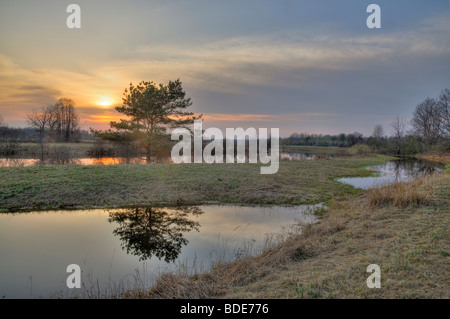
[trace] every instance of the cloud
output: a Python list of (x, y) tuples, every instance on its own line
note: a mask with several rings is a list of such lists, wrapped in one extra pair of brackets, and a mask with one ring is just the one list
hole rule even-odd
[[(332, 125), (331, 118), (341, 125), (354, 125), (358, 116), (371, 117), (375, 120), (388, 118), (391, 114), (404, 116), (415, 103), (441, 89), (449, 82), (448, 64), (450, 59), (450, 39), (448, 35), (448, 19), (432, 18), (414, 24), (410, 29), (387, 32), (368, 32), (365, 36), (327, 30), (314, 33), (285, 29), (275, 32), (249, 36), (232, 36), (209, 41), (190, 43), (154, 43), (132, 48), (117, 56), (102, 60), (94, 59), (85, 62), (89, 72), (83, 72), (60, 68), (28, 67), (5, 55), (0, 54), (0, 108), (10, 115), (38, 106), (45, 101), (62, 96), (72, 98), (80, 108), (80, 112), (90, 121), (105, 122), (114, 117), (114, 111), (92, 107), (101, 95), (113, 98), (116, 105), (120, 104), (123, 91), (130, 81), (136, 83), (142, 80), (160, 82), (181, 78), (188, 95), (195, 97), (193, 111), (204, 113), (209, 120), (229, 122), (290, 122), (292, 126), (304, 123), (306, 118), (311, 123)], [(336, 119), (335, 114), (349, 114), (355, 117), (351, 120), (345, 116)]]
[(317, 73), (357, 70), (374, 61), (390, 61), (402, 56), (448, 56), (450, 52), (450, 41), (448, 35), (448, 27), (439, 19), (430, 19), (411, 30), (362, 36), (327, 34), (311, 36), (294, 32), (286, 36), (285, 32), (255, 37), (237, 37), (219, 40), (201, 45), (192, 45), (186, 44), (157, 46), (159, 45), (142, 46), (130, 52), (130, 63), (145, 72), (165, 75), (177, 72), (199, 85), (216, 90), (239, 92), (242, 85), (257, 85), (285, 87), (298, 86), (298, 81), (306, 82)]
[(319, 118), (332, 117), (336, 115), (332, 113), (322, 113), (306, 112), (301, 113), (289, 114), (235, 114), (213, 113), (204, 114), (203, 119), (206, 121), (234, 122), (247, 122), (245, 121), (254, 122), (258, 122), (281, 121), (287, 121), (293, 118), (301, 119), (305, 121), (309, 121), (313, 118)]
[(10, 93), (9, 97), (17, 101), (32, 103), (38, 103), (43, 104), (48, 103), (55, 100), (61, 96), (61, 91), (55, 89), (42, 86), (34, 86), (30, 85), (26, 86), (18, 87), (15, 93)]

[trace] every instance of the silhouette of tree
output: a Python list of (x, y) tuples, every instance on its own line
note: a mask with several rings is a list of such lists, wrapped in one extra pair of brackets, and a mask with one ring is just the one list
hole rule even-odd
[(438, 140), (440, 136), (442, 123), (441, 118), (441, 111), (437, 100), (432, 98), (428, 98), (424, 100), (424, 101), (417, 105), (413, 114), (412, 124), (415, 130), (416, 134), (420, 141), (424, 142), (425, 144), (430, 145), (435, 144)]
[(61, 98), (54, 104), (43, 107), (39, 110), (34, 109), (31, 113), (27, 114), (27, 121), (30, 126), (36, 130), (36, 133), (39, 139), (39, 143), (42, 145), (43, 141), (46, 136), (51, 136), (56, 142), (67, 142), (75, 140), (80, 131), (79, 122), (79, 115), (75, 108), (75, 104), (72, 99), (65, 98)]
[(54, 105), (50, 106), (49, 110), (51, 117), (49, 124), (50, 128), (50, 134), (52, 134), (56, 141), (61, 142), (67, 142), (72, 141), (76, 138), (79, 133), (80, 129), (79, 124), (79, 117), (78, 113), (75, 108), (75, 104), (73, 100), (66, 98), (61, 98)]
[(139, 256), (141, 261), (155, 256), (159, 259), (168, 262), (174, 261), (180, 253), (183, 246), (188, 244), (188, 240), (182, 236), (193, 229), (199, 231), (200, 226), (199, 222), (192, 220), (192, 217), (203, 214), (203, 211), (197, 207), (178, 207), (174, 209), (166, 209), (150, 207), (143, 208), (134, 208), (123, 211), (115, 212), (111, 212), (108, 220), (110, 223), (115, 222), (120, 225), (113, 232), (113, 234), (119, 236), (122, 242), (122, 248), (126, 249), (127, 253)]
[(185, 110), (192, 105), (191, 99), (185, 97), (186, 95), (182, 88), (182, 82), (178, 79), (175, 81), (169, 81), (168, 85), (161, 84), (157, 85), (156, 83), (143, 81), (136, 86), (131, 83), (129, 87), (123, 92), (123, 105), (115, 107), (117, 111), (127, 116), (129, 119), (121, 119), (120, 122), (111, 122), (110, 127), (116, 130), (100, 131), (94, 131), (96, 135), (106, 139), (113, 140), (120, 136), (123, 140), (127, 135), (130, 139), (139, 141), (141, 145), (145, 150), (147, 162), (150, 162), (151, 152), (152, 149), (164, 147), (168, 140), (167, 130), (171, 128), (182, 127), (192, 124), (196, 119), (200, 119), (203, 115), (194, 116), (194, 113)]
[(394, 142), (396, 147), (396, 151), (397, 155), (401, 154), (402, 153), (402, 149), (404, 137), (406, 133), (406, 128), (407, 122), (403, 119), (398, 116), (396, 116), (396, 117), (391, 123), (391, 127), (393, 132)]

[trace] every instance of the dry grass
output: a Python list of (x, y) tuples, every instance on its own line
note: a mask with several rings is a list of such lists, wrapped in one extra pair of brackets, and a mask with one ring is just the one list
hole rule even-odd
[(448, 153), (438, 154), (422, 154), (414, 155), (418, 158), (427, 160), (440, 163), (443, 164), (450, 164), (450, 153), (446, 152)]
[(370, 209), (374, 209), (389, 205), (397, 207), (408, 207), (414, 205), (426, 205), (430, 203), (432, 185), (430, 184), (433, 178), (425, 177), (412, 182), (402, 182), (371, 189), (367, 192), (367, 205)]
[[(450, 238), (449, 234), (450, 174), (442, 174), (403, 185), (383, 188), (381, 195), (388, 199), (368, 210), (367, 204), (376, 194), (367, 192), (357, 199), (335, 202), (318, 223), (305, 227), (302, 233), (289, 236), (286, 241), (256, 257), (247, 257), (231, 263), (219, 263), (208, 273), (193, 276), (183, 275), (163, 275), (152, 290), (128, 292), (124, 297), (137, 298), (450, 298), (449, 275)], [(381, 268), (381, 289), (368, 289), (365, 281), (369, 275), (366, 271), (368, 264), (378, 264)], [(403, 195), (393, 199), (386, 194), (393, 190), (404, 191), (412, 195)], [(426, 206), (422, 203), (426, 197)]]

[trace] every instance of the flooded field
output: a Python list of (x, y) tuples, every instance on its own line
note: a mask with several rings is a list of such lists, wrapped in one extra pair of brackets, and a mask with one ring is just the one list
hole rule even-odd
[[(125, 209), (34, 212), (14, 214), (0, 213), (0, 298), (68, 297), (77, 294), (94, 293), (112, 295), (124, 288), (150, 286), (159, 273), (183, 271), (191, 272), (207, 270), (215, 262), (232, 260), (243, 256), (257, 254), (294, 230), (300, 224), (313, 223), (316, 219), (313, 211), (322, 205), (309, 205), (286, 207), (278, 206), (268, 207), (220, 206), (192, 206), (173, 208), (144, 207)], [(66, 284), (66, 267), (72, 263), (81, 267), (83, 288), (68, 290)]]

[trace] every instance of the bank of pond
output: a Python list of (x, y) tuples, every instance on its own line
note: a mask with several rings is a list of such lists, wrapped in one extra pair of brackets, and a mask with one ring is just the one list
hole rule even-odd
[[(303, 226), (318, 221), (317, 212), (326, 209), (323, 203), (312, 205), (288, 206), (261, 206), (215, 205), (164, 207), (153, 206), (111, 209), (28, 212), (24, 213), (0, 213), (0, 298), (22, 298), (119, 297), (122, 291), (136, 288), (145, 289), (151, 287), (161, 273), (172, 272), (198, 273), (206, 271), (212, 266), (220, 262), (231, 262), (235, 259), (258, 254), (282, 241), (292, 233), (298, 233)], [(381, 165), (369, 167), (374, 176), (366, 177), (340, 178), (340, 182), (364, 189), (381, 186), (391, 183), (411, 180), (419, 176), (441, 172), (444, 168), (438, 164), (414, 159), (389, 161)], [(66, 267), (74, 264), (80, 266), (82, 287), (69, 289), (66, 280), (70, 275)]]

